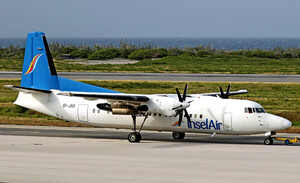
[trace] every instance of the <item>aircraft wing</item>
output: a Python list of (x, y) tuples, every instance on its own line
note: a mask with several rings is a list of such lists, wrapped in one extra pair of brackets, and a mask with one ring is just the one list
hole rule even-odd
[[(239, 90), (237, 91), (231, 91), (229, 92), (229, 96), (234, 95), (245, 94), (250, 92), (246, 90)], [(215, 93), (203, 93), (198, 95), (209, 96), (217, 96), (221, 97), (221, 93), (219, 92)], [(226, 92), (223, 93), (226, 94)]]
[[(58, 95), (81, 97), (92, 100), (103, 99), (114, 101), (122, 101), (135, 102), (142, 103), (151, 100), (151, 96), (150, 98), (149, 95), (134, 94), (113, 93), (101, 93), (83, 92), (60, 92)], [(207, 93), (195, 94), (187, 95), (187, 97), (202, 96), (212, 96), (217, 97), (217, 96), (221, 97), (221, 93), (217, 92), (215, 93)], [(240, 90), (238, 91), (230, 91), (229, 95), (237, 95), (241, 94), (250, 93), (246, 90)], [(173, 98), (177, 98), (177, 94), (158, 94), (155, 96), (168, 97)]]
[(100, 93), (82, 92), (61, 92), (57, 95), (73, 96), (77, 97), (81, 97), (91, 99), (104, 99), (116, 101), (120, 101), (137, 102), (146, 102), (150, 100), (146, 95), (132, 94), (112, 93), (114, 94), (106, 93)]
[[(191, 94), (186, 96), (187, 98), (191, 98), (195, 97), (198, 98), (200, 96), (208, 96), (217, 97), (217, 96), (221, 97), (221, 93), (219, 92), (215, 92), (213, 93), (207, 93)], [(237, 95), (249, 93), (249, 91), (245, 90), (239, 90), (237, 91), (231, 91), (229, 92), (229, 96), (233, 95)], [(179, 97), (175, 94), (156, 94), (156, 96), (161, 96), (175, 98)], [(227, 93), (226, 91), (225, 94)]]

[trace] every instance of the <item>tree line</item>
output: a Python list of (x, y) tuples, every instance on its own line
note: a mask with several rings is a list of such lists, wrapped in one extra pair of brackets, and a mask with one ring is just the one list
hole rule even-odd
[[(276, 59), (287, 58), (300, 58), (300, 45), (298, 48), (292, 47), (288, 48), (284, 48), (277, 46), (272, 49), (265, 50), (256, 48), (247, 49), (239, 50), (218, 50), (212, 47), (210, 44), (205, 46), (201, 45), (194, 47), (186, 47), (182, 48), (178, 47), (162, 48), (154, 46), (152, 43), (142, 44), (135, 45), (130, 42), (128, 43), (125, 38), (120, 41), (119, 46), (115, 46), (111, 44), (107, 45), (101, 46), (97, 44), (91, 46), (84, 43), (78, 46), (74, 44), (67, 44), (55, 42), (50, 42), (49, 47), (53, 57), (57, 59), (63, 59), (66, 54), (70, 58), (79, 58), (93, 60), (104, 60), (116, 58), (122, 58), (135, 60), (152, 59), (160, 58), (168, 56), (177, 56), (181, 55), (185, 56), (204, 57), (215, 55), (238, 55), (248, 57), (255, 57)], [(18, 46), (11, 45), (5, 48), (0, 47), (0, 58), (23, 58), (24, 56), (25, 49)]]

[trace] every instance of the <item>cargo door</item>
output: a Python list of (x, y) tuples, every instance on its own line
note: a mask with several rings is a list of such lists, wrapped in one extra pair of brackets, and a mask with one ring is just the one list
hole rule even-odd
[(80, 104), (78, 107), (78, 120), (84, 122), (88, 122), (88, 105), (86, 104)]

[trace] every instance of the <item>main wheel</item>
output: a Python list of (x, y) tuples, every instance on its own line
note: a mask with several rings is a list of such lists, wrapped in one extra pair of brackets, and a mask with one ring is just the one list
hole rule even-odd
[(287, 145), (291, 144), (290, 140), (286, 139), (288, 140), (285, 140), (285, 144)]
[(265, 139), (264, 142), (265, 145), (272, 145), (273, 143), (273, 139), (269, 137)]
[(137, 132), (133, 132), (129, 134), (128, 137), (128, 141), (131, 142), (140, 142), (141, 138), (141, 134)]
[(183, 132), (173, 132), (172, 134), (173, 138), (177, 140), (178, 139), (184, 139), (185, 135), (185, 133)]

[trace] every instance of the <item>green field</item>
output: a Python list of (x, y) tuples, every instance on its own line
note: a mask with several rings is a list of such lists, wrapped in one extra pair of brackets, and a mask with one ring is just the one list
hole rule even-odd
[[(68, 71), (103, 72), (161, 72), (178, 73), (176, 72), (185, 73), (217, 73), (240, 74), (300, 74), (300, 58), (290, 58), (276, 59), (253, 57), (249, 57), (237, 55), (212, 55), (204, 57), (199, 57), (183, 55), (177, 56), (169, 56), (153, 60), (149, 59), (145, 59), (135, 64), (107, 64), (89, 65), (73, 64), (74, 61), (55, 61), (55, 66), (58, 71)], [(12, 58), (0, 58), (0, 70), (13, 71), (21, 71), (22, 67), (22, 59)]]
[[(251, 93), (232, 97), (232, 98), (252, 100), (257, 102), (264, 106), (265, 110), (270, 113), (284, 117), (292, 121), (294, 126), (300, 126), (300, 84), (298, 83), (241, 83), (232, 83), (232, 91), (242, 89), (246, 89)], [(3, 86), (8, 84), (19, 85), (20, 80), (0, 80), (0, 123), (19, 124), (44, 125), (69, 126), (83, 126), (73, 123), (65, 122), (54, 118), (46, 116), (30, 110), (25, 110), (12, 104), (12, 103), (16, 98), (18, 92), (4, 88)], [(146, 94), (163, 93), (175, 93), (175, 88), (183, 89), (186, 82), (158, 82), (126, 81), (85, 81), (83, 82), (126, 93), (142, 93)], [(228, 83), (221, 83), (213, 82), (215, 83), (199, 82), (188, 82), (189, 86), (188, 93), (198, 93), (219, 92), (219, 86), (226, 88)]]
[[(125, 40), (120, 40), (120, 46), (104, 45), (97, 45), (89, 46), (85, 44), (80, 45), (68, 44), (60, 44), (56, 42), (48, 44), (54, 59), (55, 65), (58, 71), (82, 71), (105, 72), (160, 72), (203, 73), (253, 74), (300, 74), (300, 48), (293, 47), (285, 48), (276, 46), (272, 49), (265, 50), (256, 48), (237, 50), (219, 50), (209, 46), (200, 45), (193, 47), (183, 47), (185, 48), (176, 47), (164, 48), (156, 47), (151, 43), (143, 45), (135, 45)], [(13, 45), (3, 48), (0, 45), (0, 70), (15, 71), (21, 71), (22, 67), (22, 61), (24, 57), (25, 49)], [(74, 64), (75, 59), (70, 58), (93, 60), (124, 59), (139, 60), (140, 62), (133, 64), (99, 64), (95, 65), (81, 64)], [(70, 60), (65, 60), (67, 58)]]

